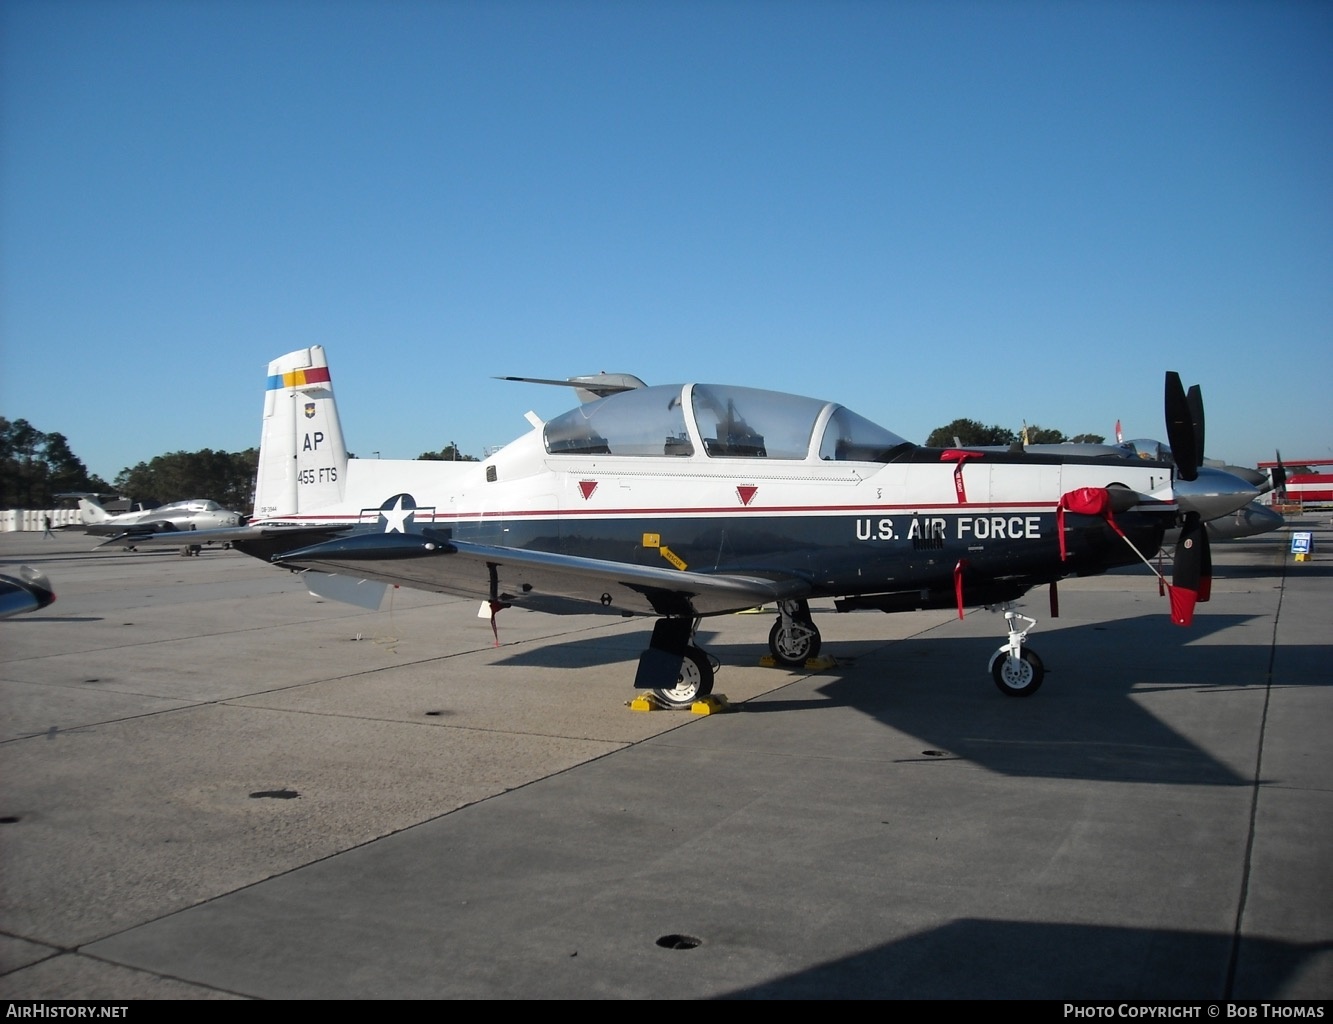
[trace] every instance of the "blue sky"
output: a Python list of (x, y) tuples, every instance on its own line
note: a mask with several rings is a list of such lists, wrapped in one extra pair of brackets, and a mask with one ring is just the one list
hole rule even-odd
[(834, 399), (914, 441), (957, 417), (1110, 434), (1118, 417), (1129, 436), (1162, 436), (1162, 371), (1202, 384), (1208, 411), (1208, 455), (1248, 464), (1272, 456), (1333, 458), (1333, 4), (1287, 2), (627, 2), (395, 2), (6, 0), (0, 13), (0, 414), (67, 435), (74, 452), (105, 479), (165, 451), (256, 446), (267, 361), (298, 346), (325, 344), (351, 450), (402, 459), (455, 442), (472, 455), (522, 434), (526, 409), (550, 418), (572, 403), (564, 390), (494, 381), (493, 376), (629, 371), (653, 383), (703, 379)]

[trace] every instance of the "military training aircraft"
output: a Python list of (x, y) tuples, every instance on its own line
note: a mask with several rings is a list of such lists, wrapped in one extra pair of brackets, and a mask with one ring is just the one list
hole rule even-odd
[(114, 515), (106, 511), (93, 495), (78, 495), (78, 506), (82, 514), (83, 528), (87, 533), (108, 538), (102, 545), (120, 542), (131, 548), (146, 536), (161, 533), (174, 533), (220, 529), (239, 526), (242, 518), (239, 513), (224, 509), (218, 502), (204, 499), (189, 499), (161, 505), (151, 509)]
[(0, 619), (45, 608), (57, 600), (49, 579), (43, 573), (26, 565), (20, 565), (17, 575), (0, 574)]
[(751, 388), (705, 384), (647, 386), (627, 375), (595, 375), (556, 382), (581, 389), (582, 405), (545, 423), (529, 412), (530, 432), (480, 462), (360, 460), (348, 458), (324, 349), (316, 345), (287, 354), (269, 364), (254, 515), (247, 527), (201, 535), (299, 572), (313, 593), (376, 608), (387, 584), (479, 598), (492, 620), (509, 607), (657, 617), (634, 681), (668, 707), (684, 707), (711, 692), (715, 663), (697, 644), (701, 617), (777, 605), (768, 645), (779, 664), (799, 666), (818, 652), (822, 639), (809, 609), (812, 598), (832, 599), (838, 611), (1004, 606), (1009, 639), (990, 659), (991, 678), (1005, 695), (1028, 696), (1042, 684), (1044, 664), (1024, 641), (1035, 622), (1009, 604), (1033, 587), (1151, 558), (1168, 529), (1182, 528), (1170, 590), (1173, 622), (1190, 624), (1195, 602), (1209, 599), (1211, 565), (1204, 521), (1250, 502), (1253, 489), (1236, 479), (1232, 492), (1190, 493), (1203, 445), (1203, 405), (1197, 385), (1186, 392), (1176, 374), (1167, 374), (1166, 410), (1175, 463), (919, 447), (836, 403)]

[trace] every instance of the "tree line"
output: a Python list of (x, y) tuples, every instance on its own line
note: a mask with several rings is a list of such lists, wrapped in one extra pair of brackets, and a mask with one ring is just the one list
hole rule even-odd
[(1025, 425), (1020, 432), (996, 425), (986, 426), (972, 419), (960, 418), (934, 430), (927, 439), (925, 447), (982, 446), (1008, 446), (1020, 442), (1024, 444), (1057, 444), (1065, 442), (1099, 444), (1105, 443), (1104, 435), (1085, 433), (1069, 437), (1057, 429), (1041, 427), (1037, 425)]
[(36, 509), (57, 507), (55, 494), (71, 491), (110, 491), (110, 486), (99, 477), (89, 474), (85, 465), (70, 449), (67, 438), (59, 432), (47, 433), (39, 430), (25, 419), (10, 420), (0, 416), (0, 508), (9, 509), (19, 508)]
[[(60, 507), (62, 501), (56, 495), (83, 492), (109, 497), (120, 496), (148, 505), (191, 498), (212, 499), (229, 509), (247, 513), (251, 512), (258, 464), (258, 448), (235, 452), (206, 449), (194, 452), (178, 451), (160, 455), (122, 470), (111, 483), (90, 472), (70, 448), (67, 438), (59, 432), (42, 432), (25, 419), (10, 420), (0, 416), (0, 509), (39, 509)], [(421, 453), (418, 459), (442, 461), (477, 461), (476, 457), (462, 453), (452, 441), (438, 451)]]

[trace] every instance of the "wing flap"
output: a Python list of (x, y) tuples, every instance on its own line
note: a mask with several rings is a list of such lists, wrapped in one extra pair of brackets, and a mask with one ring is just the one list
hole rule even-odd
[(736, 611), (782, 599), (793, 599), (809, 594), (809, 583), (794, 576), (699, 573), (546, 552), (498, 547), (426, 535), (376, 533), (337, 538), (277, 555), (272, 559), (282, 565), (548, 611), (697, 616)]

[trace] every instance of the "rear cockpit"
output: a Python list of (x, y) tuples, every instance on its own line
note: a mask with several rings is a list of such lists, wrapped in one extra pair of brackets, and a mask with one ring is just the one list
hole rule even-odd
[(1174, 465), (1171, 451), (1169, 447), (1154, 439), (1133, 439), (1117, 445), (1129, 457), (1151, 462), (1159, 462)]
[(885, 462), (913, 447), (908, 441), (839, 405), (805, 397), (742, 387), (697, 384), (645, 387), (619, 393), (582, 405), (548, 422), (542, 431), (546, 451), (553, 455), (593, 455), (635, 457), (724, 458)]

